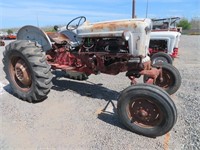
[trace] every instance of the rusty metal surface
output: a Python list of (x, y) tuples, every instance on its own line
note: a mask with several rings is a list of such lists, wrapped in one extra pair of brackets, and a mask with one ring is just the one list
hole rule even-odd
[(128, 30), (129, 31), (137, 32), (141, 32), (142, 28), (144, 28), (149, 25), (150, 21), (151, 20), (146, 19), (140, 20), (134, 19), (131, 19), (127, 20), (120, 20), (112, 21), (102, 22), (91, 24), (87, 22), (85, 23), (77, 29), (77, 32), (78, 36), (83, 37), (87, 36), (88, 37), (106, 37), (121, 36), (123, 32)]
[(157, 105), (153, 103), (153, 101), (148, 99), (142, 98), (138, 98), (137, 100), (131, 101), (128, 108), (127, 109), (129, 113), (129, 119), (132, 121), (130, 122), (139, 126), (149, 128), (149, 127), (153, 127), (157, 125), (159, 125), (163, 118), (163, 116), (162, 112), (158, 107)]
[(157, 78), (158, 78), (159, 75), (162, 75), (162, 69), (152, 68), (149, 70), (143, 70), (139, 73), (142, 75), (147, 75), (148, 77), (153, 79), (154, 83), (155, 83)]
[(68, 70), (72, 70), (86, 73), (87, 75), (92, 74), (97, 74), (101, 72), (102, 73), (114, 75), (121, 73), (119, 72), (124, 72), (128, 71), (129, 72), (127, 76), (131, 80), (131, 84), (136, 84), (135, 78), (138, 78), (136, 77), (142, 75), (146, 75), (150, 78), (153, 79), (153, 84), (161, 73), (161, 69), (153, 68), (151, 67), (151, 63), (149, 60), (144, 62), (143, 61), (144, 58), (142, 56), (138, 56), (136, 57), (128, 53), (120, 53), (98, 52), (81, 52), (81, 49), (80, 51), (71, 53), (68, 48), (60, 47), (62, 48), (58, 48), (54, 51), (55, 50), (48, 51), (47, 56), (46, 54), (47, 61), (51, 64), (52, 68), (58, 68), (66, 71)]
[(18, 80), (24, 85), (26, 86), (30, 86), (31, 84), (31, 80), (30, 71), (29, 73), (28, 68), (25, 63), (22, 59), (19, 59), (16, 64), (15, 67), (15, 75)]
[(9, 64), (9, 71), (11, 75), (11, 79), (15, 85), (21, 89), (21, 90), (26, 92), (30, 90), (30, 87), (32, 83), (31, 80), (31, 75), (27, 65), (22, 58), (15, 56), (17, 57), (12, 57)]
[(47, 32), (48, 37), (53, 41), (57, 43), (61, 43), (65, 41), (67, 41), (65, 42), (69, 41), (69, 38), (65, 35), (61, 33), (53, 32)]
[[(52, 66), (65, 70), (70, 68), (71, 69), (89, 74), (95, 74), (98, 72), (115, 75), (121, 72), (123, 72), (131, 70), (141, 71), (143, 69), (148, 70), (151, 68), (150, 63), (150, 61), (142, 62), (143, 61), (143, 57), (142, 56), (136, 57), (128, 53), (119, 53), (99, 52), (76, 52), (72, 53), (67, 49), (63, 47), (62, 47), (55, 50), (48, 51), (46, 55), (47, 60)], [(139, 61), (134, 61), (134, 59), (139, 60), (137, 59), (142, 59)], [(106, 61), (110, 62), (112, 63), (107, 63)]]
[(169, 71), (165, 69), (163, 69), (162, 72), (162, 80), (159, 79), (161, 78), (156, 79), (155, 84), (158, 85), (158, 86), (164, 88), (162, 89), (166, 89), (170, 88), (171, 84), (172, 86), (173, 84), (175, 81), (175, 80), (171, 74), (170, 71)]

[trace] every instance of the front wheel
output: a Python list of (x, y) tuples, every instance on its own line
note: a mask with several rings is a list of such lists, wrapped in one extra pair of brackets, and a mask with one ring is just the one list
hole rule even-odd
[(173, 60), (171, 56), (168, 54), (164, 52), (160, 52), (156, 53), (151, 56), (151, 60), (152, 64), (161, 63), (166, 63), (173, 64)]
[[(157, 78), (154, 84), (164, 89), (167, 93), (171, 95), (173, 94), (180, 88), (181, 84), (181, 76), (179, 72), (175, 67), (170, 64), (164, 63), (157, 63), (159, 64), (155, 64), (151, 66), (155, 68), (160, 68), (161, 66), (162, 70), (162, 81), (160, 77), (160, 76)], [(145, 74), (143, 79), (144, 83), (146, 83), (146, 81), (150, 78), (146, 75)]]
[(158, 87), (154, 85), (144, 84), (139, 84), (137, 85), (131, 86), (124, 90), (121, 94), (118, 100), (117, 109), (118, 114), (121, 121), (127, 128), (133, 132), (149, 137), (154, 137), (161, 136), (165, 134), (170, 131), (176, 122), (177, 118), (177, 111), (175, 105), (169, 96), (165, 91)]

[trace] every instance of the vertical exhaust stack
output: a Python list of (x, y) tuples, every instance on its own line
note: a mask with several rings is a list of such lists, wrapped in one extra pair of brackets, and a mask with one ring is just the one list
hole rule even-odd
[(132, 18), (135, 18), (135, 0), (133, 0), (132, 7)]

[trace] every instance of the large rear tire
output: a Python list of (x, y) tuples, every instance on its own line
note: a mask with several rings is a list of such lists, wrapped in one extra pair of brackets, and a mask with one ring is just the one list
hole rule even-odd
[(34, 42), (27, 41), (23, 40), (19, 40), (13, 42), (6, 46), (5, 50), (3, 54), (4, 56), (3, 60), (4, 68), (3, 68), (6, 74), (6, 77), (9, 82), (15, 96), (21, 99), (25, 100), (29, 102), (38, 102), (44, 100), (47, 96), (48, 92), (49, 93), (52, 86), (52, 82), (51, 81), (53, 76), (52, 75), (50, 71), (51, 67), (46, 61), (45, 56), (42, 52), (42, 48), (39, 46)]
[(135, 133), (149, 137), (154, 137), (161, 136), (165, 134), (170, 131), (176, 122), (177, 118), (177, 111), (175, 105), (169, 96), (165, 91), (158, 87), (154, 85), (144, 84), (136, 84), (138, 85), (131, 86), (124, 90), (121, 94), (118, 100), (117, 109), (119, 117), (122, 123), (130, 130)]

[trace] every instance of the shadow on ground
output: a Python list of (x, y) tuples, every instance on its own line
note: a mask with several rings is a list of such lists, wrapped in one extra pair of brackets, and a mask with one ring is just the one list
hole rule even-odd
[(117, 112), (113, 113), (105, 111), (103, 112), (101, 112), (100, 115), (99, 113), (97, 118), (108, 124), (113, 125), (111, 126), (115, 126), (124, 130), (128, 131), (127, 128), (126, 129), (120, 121), (120, 119), (118, 115), (117, 116)]
[(112, 90), (102, 86), (102, 84), (96, 84), (89, 82), (81, 82), (74, 80), (67, 80), (64, 78), (59, 79), (53, 78), (52, 83), (53, 81), (53, 85), (52, 89), (58, 91), (64, 91), (68, 90), (78, 94), (82, 96), (85, 96), (93, 98), (102, 99), (107, 100), (105, 101), (113, 100), (117, 100), (118, 96), (119, 96), (119, 92)]
[[(52, 85), (52, 90), (59, 91), (65, 91), (67, 90), (78, 94), (82, 96), (86, 96), (88, 97), (100, 99), (104, 99), (106, 101), (113, 100), (117, 100), (118, 96), (119, 96), (119, 92), (113, 90), (107, 89), (109, 88), (104, 87), (100, 84), (96, 84), (89, 82), (81, 82), (74, 80), (66, 80), (66, 78), (58, 79), (54, 77), (52, 80), (53, 86)], [(7, 85), (3, 87), (6, 92), (15, 97), (17, 97), (13, 92), (11, 87), (9, 83), (8, 85)], [(42, 102), (44, 100), (42, 100), (38, 102)]]
[(11, 95), (13, 95), (14, 97), (12, 89), (10, 85), (11, 84), (7, 84), (7, 85), (3, 87), (4, 90)]
[[(82, 82), (70, 80), (64, 79), (66, 78), (60, 79), (53, 78), (52, 83), (53, 81), (53, 85), (52, 90), (61, 91), (61, 92), (67, 90), (74, 92), (81, 95), (81, 96), (85, 96), (104, 100), (108, 102), (112, 100), (117, 100), (118, 97), (120, 93), (116, 91), (108, 89), (108, 88), (102, 86), (102, 84), (96, 84), (89, 82)], [(114, 103), (109, 103), (109, 107), (111, 104), (113, 108), (113, 112), (103, 111), (99, 114), (98, 115), (98, 119), (102, 120), (102, 121), (111, 125), (114, 126), (118, 127), (122, 129), (127, 130), (122, 124), (119, 119), (117, 113), (116, 106), (115, 108)], [(17, 98), (17, 96), (13, 94), (12, 88), (11, 87), (9, 83), (8, 85), (4, 86), (4, 90), (10, 94), (11, 95)]]

